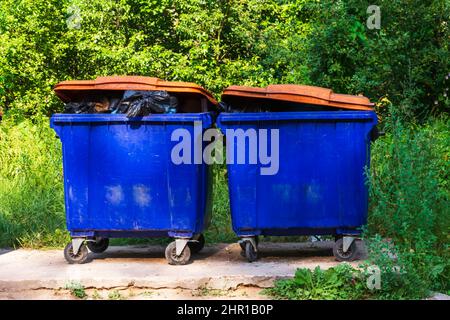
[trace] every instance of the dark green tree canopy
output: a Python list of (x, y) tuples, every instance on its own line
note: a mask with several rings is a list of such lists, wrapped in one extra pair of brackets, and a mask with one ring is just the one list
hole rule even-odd
[(374, 101), (392, 102), (403, 111), (420, 117), (448, 110), (448, 85), (449, 61), (448, 40), (449, 2), (445, 0), (406, 0), (394, 1), (380, 0), (381, 28), (373, 30), (366, 27), (369, 1), (293, 0), (210, 0), (155, 1), (133, 0), (108, 1), (94, 0), (0, 0), (0, 109), (27, 116), (35, 114), (48, 114), (60, 110), (61, 105), (52, 93), (52, 86), (60, 81), (70, 79), (89, 79), (102, 75), (145, 75), (180, 81), (192, 81), (204, 86), (218, 96), (224, 87), (234, 84), (262, 86), (272, 83), (287, 83), (310, 84), (329, 87), (336, 92), (367, 95)]

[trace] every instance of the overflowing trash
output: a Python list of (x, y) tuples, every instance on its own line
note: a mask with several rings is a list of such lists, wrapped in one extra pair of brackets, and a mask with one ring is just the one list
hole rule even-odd
[[(61, 140), (64, 171), (64, 189), (71, 194), (66, 194), (65, 200), (67, 219), (67, 228), (72, 238), (63, 251), (68, 264), (82, 264), (90, 260), (89, 252), (100, 253), (108, 249), (110, 237), (171, 237), (175, 240), (166, 247), (165, 254), (168, 263), (174, 265), (188, 264), (192, 255), (202, 250), (206, 239), (202, 234), (210, 223), (212, 210), (211, 205), (212, 172), (206, 161), (193, 165), (178, 162), (174, 150), (177, 143), (173, 140), (173, 133), (181, 130), (197, 137), (198, 128), (202, 134), (214, 126), (214, 117), (219, 111), (217, 102), (211, 93), (195, 83), (166, 81), (157, 78), (138, 76), (110, 76), (87, 80), (69, 80), (58, 83), (54, 88), (55, 93), (66, 105), (65, 114), (53, 114), (49, 123)], [(207, 144), (200, 143), (200, 153), (206, 153)]]
[(112, 113), (123, 113), (130, 117), (145, 116), (154, 113), (177, 113), (178, 101), (176, 97), (169, 94), (165, 91), (126, 91), (122, 100), (118, 104)]
[(68, 102), (65, 106), (64, 113), (77, 114), (107, 113), (116, 114), (125, 114), (128, 118), (146, 116), (154, 113), (158, 114), (165, 113), (178, 113), (178, 98), (165, 91), (135, 91), (129, 90), (125, 91), (122, 98), (107, 97), (103, 97), (101, 101), (94, 102), (90, 101), (72, 102)]

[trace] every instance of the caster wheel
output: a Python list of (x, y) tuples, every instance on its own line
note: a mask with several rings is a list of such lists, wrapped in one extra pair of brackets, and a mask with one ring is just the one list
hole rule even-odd
[(175, 241), (170, 243), (167, 247), (165, 251), (165, 256), (167, 260), (170, 265), (184, 265), (188, 263), (190, 259), (191, 254), (191, 250), (187, 244), (183, 251), (179, 256), (177, 256), (176, 251), (176, 243)]
[(358, 254), (358, 252), (355, 239), (346, 252), (343, 251), (343, 238), (339, 238), (335, 243), (333, 247), (333, 253), (337, 261), (342, 261), (340, 262), (347, 261), (353, 261), (357, 258)]
[(87, 262), (88, 256), (88, 250), (86, 245), (82, 244), (76, 256), (73, 252), (73, 246), (71, 241), (65, 248), (64, 251), (64, 256), (66, 260), (69, 264), (82, 264)]
[(196, 241), (188, 242), (188, 245), (190, 250), (192, 254), (195, 254), (201, 251), (204, 247), (205, 243), (205, 239), (203, 235), (201, 233)]
[[(245, 254), (245, 250), (246, 250), (245, 248), (246, 242), (239, 242), (239, 244), (243, 253)], [(259, 243), (259, 237), (257, 236), (256, 235), (254, 239), (255, 239), (256, 246), (258, 247)]]
[(109, 239), (107, 238), (99, 238), (97, 241), (97, 239), (94, 241), (89, 241), (87, 242), (87, 246), (90, 251), (94, 253), (101, 253), (108, 249), (109, 243)]
[(258, 256), (257, 257), (257, 253), (255, 249), (251, 243), (252, 242), (246, 241), (245, 244), (245, 255), (247, 259), (249, 262), (253, 262), (257, 260)]

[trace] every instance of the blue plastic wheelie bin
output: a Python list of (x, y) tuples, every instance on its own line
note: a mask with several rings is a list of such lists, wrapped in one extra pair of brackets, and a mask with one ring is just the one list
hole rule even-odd
[[(336, 95), (329, 91), (326, 100), (309, 87), (293, 86), (286, 89), (272, 86), (261, 94), (261, 90), (243, 87), (231, 87), (223, 93), (222, 100), (234, 103), (235, 110), (219, 114), (217, 125), (226, 137), (226, 153), (235, 159), (227, 158), (228, 177), (232, 224), (234, 232), (241, 238), (240, 244), (250, 262), (257, 259), (258, 247), (257, 237), (261, 235), (275, 236), (298, 235), (334, 235), (336, 240), (333, 251), (339, 261), (354, 260), (358, 254), (355, 240), (367, 222), (368, 196), (365, 172), (369, 168), (370, 144), (376, 130), (377, 118), (367, 98)], [(263, 168), (270, 167), (267, 160), (261, 162), (261, 147), (265, 148), (264, 152), (272, 153), (273, 161), (279, 162), (264, 174)], [(262, 109), (266, 112), (243, 112), (246, 108), (252, 111)], [(249, 161), (252, 152), (258, 152), (253, 161)], [(312, 88), (322, 94), (321, 88)], [(249, 147), (253, 142), (257, 147)], [(241, 155), (241, 161), (236, 159)]]
[[(204, 240), (202, 233), (208, 225), (211, 217), (211, 203), (212, 189), (210, 167), (204, 163), (174, 163), (171, 158), (172, 149), (178, 142), (171, 139), (173, 131), (180, 129), (191, 136), (191, 146), (194, 150), (194, 141), (198, 140), (203, 131), (212, 126), (213, 118), (210, 112), (193, 113), (153, 114), (144, 117), (128, 118), (123, 114), (56, 114), (51, 117), (51, 126), (62, 141), (66, 217), (67, 227), (73, 239), (63, 251), (68, 263), (85, 263), (88, 259), (88, 250), (99, 254), (108, 248), (109, 238), (142, 237), (171, 237), (176, 240), (168, 245), (165, 254), (169, 264), (185, 264), (190, 260), (191, 252), (195, 253), (203, 248)], [(74, 97), (66, 94), (74, 91), (66, 84), (56, 92), (70, 100)], [(96, 94), (89, 91), (77, 92), (76, 97), (103, 93), (97, 82)], [(115, 93), (123, 87), (130, 89), (128, 77), (123, 86), (116, 84), (113, 88)], [(189, 99), (195, 98), (196, 93), (189, 92)]]

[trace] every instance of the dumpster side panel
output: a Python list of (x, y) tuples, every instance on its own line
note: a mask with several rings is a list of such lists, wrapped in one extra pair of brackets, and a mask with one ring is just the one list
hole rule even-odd
[[(59, 135), (62, 141), (63, 153), (64, 186), (65, 192), (66, 224), (69, 231), (74, 225), (83, 224), (87, 217), (84, 213), (88, 210), (89, 178), (89, 166), (81, 165), (89, 162), (88, 152), (89, 148), (89, 139), (85, 139), (89, 136), (89, 127), (73, 126), (59, 127)], [(78, 174), (73, 174), (74, 171)]]
[[(278, 116), (278, 113), (260, 114), (255, 118), (250, 115), (219, 115), (219, 125), (222, 130), (252, 126), (256, 129), (279, 129), (279, 172), (274, 175), (260, 175), (261, 164), (228, 164), (230, 197), (233, 227), (239, 236), (263, 234), (272, 235), (322, 233), (334, 233), (338, 229), (353, 229), (365, 224), (367, 217), (367, 189), (365, 185), (364, 169), (368, 166), (370, 141), (369, 134), (376, 121), (374, 117), (366, 113), (344, 112), (324, 112), (308, 113), (304, 112)], [(353, 117), (342, 118), (342, 113), (346, 113)]]
[[(253, 231), (256, 224), (257, 226), (257, 194), (258, 188), (254, 187), (258, 177), (258, 167), (255, 165), (248, 165), (228, 164), (227, 167), (228, 172), (229, 186), (234, 186), (229, 189), (230, 198), (236, 201), (230, 201), (230, 208), (231, 212), (246, 213), (242, 214), (233, 215), (233, 228), (236, 233), (244, 233), (248, 230)], [(244, 154), (246, 161), (249, 161), (249, 145), (251, 142), (248, 136), (239, 144), (237, 137), (229, 135), (226, 138), (226, 150), (227, 164), (231, 159), (236, 163), (238, 153)], [(249, 133), (248, 129), (255, 132), (255, 124), (251, 123), (241, 123), (238, 128), (244, 133)], [(239, 230), (234, 227), (238, 226)], [(249, 183), (250, 180), (254, 183)], [(236, 157), (231, 156), (234, 154)]]
[(52, 126), (57, 127), (63, 146), (64, 171), (67, 223), (68, 230), (73, 232), (90, 231), (112, 231), (127, 232), (149, 231), (161, 236), (161, 231), (168, 233), (179, 233), (189, 235), (203, 231), (204, 222), (211, 215), (207, 210), (205, 197), (210, 190), (207, 184), (209, 172), (204, 164), (174, 164), (171, 159), (171, 149), (179, 142), (171, 140), (172, 131), (182, 129), (193, 135), (194, 121), (204, 121), (205, 129), (211, 125), (209, 115), (202, 114), (194, 116), (160, 115), (152, 117), (152, 123), (141, 120), (132, 121), (120, 116), (112, 115), (89, 118), (77, 115), (53, 117)]

